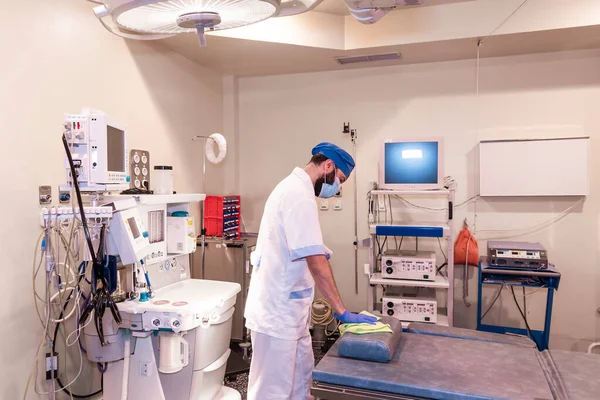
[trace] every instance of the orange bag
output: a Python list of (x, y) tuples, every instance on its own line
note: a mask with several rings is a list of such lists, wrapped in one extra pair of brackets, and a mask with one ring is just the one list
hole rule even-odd
[(477, 241), (466, 225), (465, 225), (457, 237), (454, 247), (454, 261), (455, 265), (463, 265), (467, 264), (477, 267), (479, 262), (479, 250)]

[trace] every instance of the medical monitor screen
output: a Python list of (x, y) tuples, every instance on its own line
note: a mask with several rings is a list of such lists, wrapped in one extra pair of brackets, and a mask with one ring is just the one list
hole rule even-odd
[(125, 132), (109, 125), (107, 125), (107, 167), (108, 171), (119, 172), (125, 172)]
[(392, 142), (384, 144), (384, 185), (433, 185), (438, 184), (439, 159), (439, 142), (435, 141), (426, 141), (422, 142)]

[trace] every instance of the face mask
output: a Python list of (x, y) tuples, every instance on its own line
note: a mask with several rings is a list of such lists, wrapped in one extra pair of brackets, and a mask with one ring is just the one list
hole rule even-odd
[(336, 173), (335, 169), (329, 174), (327, 174), (320, 178), (316, 180), (314, 188), (315, 196), (319, 197), (323, 187), (323, 185), (327, 182), (334, 182), (335, 180), (335, 173)]
[[(336, 176), (336, 169), (330, 173), (332, 174), (327, 175), (323, 178), (317, 180), (315, 187), (315, 193), (318, 197), (323, 198), (330, 198), (334, 196), (339, 192), (341, 184), (339, 180)], [(329, 181), (333, 181), (333, 184), (327, 183)]]
[(335, 177), (334, 183), (333, 184), (323, 183), (320, 193), (318, 197), (323, 198), (330, 198), (334, 196), (339, 192), (341, 184), (339, 178)]

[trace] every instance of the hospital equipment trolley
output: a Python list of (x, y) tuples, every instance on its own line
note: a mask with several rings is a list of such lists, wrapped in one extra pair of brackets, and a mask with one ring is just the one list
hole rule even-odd
[[(554, 293), (558, 288), (560, 281), (561, 275), (551, 263), (547, 269), (528, 270), (526, 269), (508, 269), (490, 266), (487, 261), (487, 257), (481, 257), (479, 262), (478, 281), (477, 330), (496, 333), (507, 333), (528, 336), (529, 330), (534, 341), (540, 351), (548, 349)], [(544, 326), (543, 330), (524, 329), (504, 326), (484, 324), (482, 322), (482, 293), (483, 285), (501, 285), (502, 287), (509, 287), (514, 292), (515, 287), (547, 289), (547, 293)], [(522, 315), (525, 319), (526, 311)]]
[[(370, 259), (368, 275), (368, 311), (377, 314), (383, 311), (382, 304), (377, 302), (377, 287), (392, 288), (424, 288), (437, 291), (442, 290), (447, 292), (447, 300), (446, 307), (437, 309), (437, 325), (453, 326), (454, 298), (454, 254), (454, 233), (452, 225), (454, 212), (455, 189), (452, 185), (449, 189), (433, 190), (370, 190), (369, 195), (369, 204), (374, 205), (375, 209), (373, 221), (370, 225)], [(381, 250), (378, 244), (380, 240), (393, 240), (394, 237), (415, 237), (418, 245), (418, 238), (436, 238), (445, 242), (447, 247), (446, 260), (448, 266), (446, 276), (439, 274), (439, 268), (436, 264), (433, 279), (427, 280), (399, 279), (389, 279), (382, 277), (383, 266), (380, 257)], [(437, 223), (394, 221), (392, 216), (387, 222), (387, 211), (382, 218), (377, 206), (385, 206), (386, 202), (391, 206), (391, 196), (406, 197), (445, 198), (447, 206), (445, 220)], [(410, 322), (402, 321), (404, 330)]]

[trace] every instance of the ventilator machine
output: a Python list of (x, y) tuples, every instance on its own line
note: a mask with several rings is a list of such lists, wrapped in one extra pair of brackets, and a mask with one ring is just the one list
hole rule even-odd
[[(120, 194), (121, 190), (128, 188), (126, 127), (100, 111), (85, 110), (80, 114), (66, 114), (63, 135), (68, 184), (60, 187), (62, 205), (56, 207), (48, 203), (52, 196), (46, 195), (40, 214), (41, 232), (36, 252), (45, 262), (48, 284), (42, 297), (40, 285), (36, 292), (38, 298), (63, 299), (46, 302), (47, 333), (40, 347), (47, 346), (51, 352), (47, 372), (51, 398), (60, 390), (74, 390), (57, 368), (60, 362), (55, 350), (56, 334), (61, 323), (74, 328), (67, 342), (79, 341), (89, 361), (96, 363), (103, 374), (103, 400), (195, 400), (240, 399), (238, 391), (222, 386), (228, 358), (233, 314), (237, 294), (241, 289), (238, 283), (191, 279), (190, 254), (196, 250), (196, 236), (193, 212), (205, 198), (205, 194)], [(37, 362), (45, 353), (40, 350)]]

